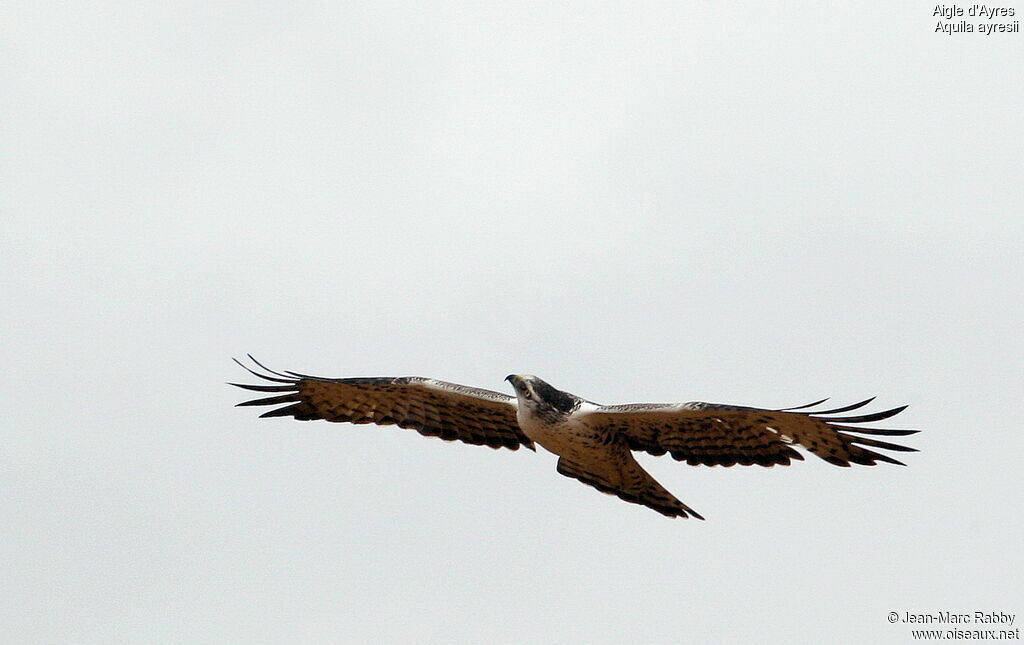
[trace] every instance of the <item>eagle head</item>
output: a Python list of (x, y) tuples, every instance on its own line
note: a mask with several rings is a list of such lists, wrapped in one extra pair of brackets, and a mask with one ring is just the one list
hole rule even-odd
[(511, 383), (516, 393), (521, 408), (525, 407), (535, 414), (551, 420), (568, 415), (580, 406), (581, 399), (567, 392), (558, 390), (540, 378), (530, 375), (508, 375), (505, 380)]

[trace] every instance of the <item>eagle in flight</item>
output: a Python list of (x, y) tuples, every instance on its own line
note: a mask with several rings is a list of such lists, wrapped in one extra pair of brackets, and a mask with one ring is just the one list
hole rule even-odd
[(326, 378), (271, 370), (248, 356), (265, 374), (234, 361), (271, 385), (230, 384), (247, 390), (279, 394), (243, 402), (239, 406), (283, 405), (260, 415), (359, 424), (395, 425), (445, 440), (515, 450), (522, 446), (534, 451), (537, 444), (558, 456), (557, 472), (628, 502), (643, 505), (669, 517), (703, 517), (669, 492), (638, 464), (631, 451), (642, 451), (658, 456), (668, 454), (691, 465), (788, 465), (792, 459), (804, 460), (794, 444), (837, 466), (874, 465), (879, 461), (902, 465), (900, 461), (865, 447), (895, 451), (912, 451), (916, 449), (859, 435), (900, 436), (914, 434), (917, 430), (867, 428), (853, 425), (887, 419), (904, 410), (906, 406), (869, 414), (834, 416), (867, 406), (874, 398), (829, 410), (809, 411), (827, 399), (801, 406), (777, 410), (709, 403), (599, 405), (560, 390), (532, 375), (508, 375), (516, 396), (422, 377)]

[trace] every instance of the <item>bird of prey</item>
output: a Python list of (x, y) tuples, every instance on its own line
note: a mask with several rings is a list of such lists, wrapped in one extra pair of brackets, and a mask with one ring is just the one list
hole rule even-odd
[(834, 416), (867, 406), (874, 398), (829, 410), (809, 411), (828, 399), (793, 408), (771, 409), (708, 403), (599, 405), (560, 390), (532, 375), (508, 375), (516, 396), (422, 377), (325, 378), (271, 370), (249, 356), (262, 373), (234, 361), (254, 375), (275, 385), (230, 384), (243, 389), (278, 394), (244, 402), (238, 406), (285, 405), (263, 413), (260, 417), (280, 417), (360, 424), (394, 425), (451, 441), (515, 450), (522, 446), (534, 451), (537, 444), (558, 456), (557, 472), (628, 502), (643, 505), (669, 517), (704, 518), (669, 492), (636, 462), (631, 451), (642, 451), (658, 456), (668, 454), (691, 465), (785, 465), (804, 457), (792, 447), (798, 446), (837, 466), (872, 465), (879, 461), (902, 465), (898, 460), (865, 447), (895, 451), (916, 451), (912, 448), (859, 435), (898, 436), (914, 434), (916, 430), (866, 428), (857, 424), (887, 419), (904, 410), (904, 406), (870, 414)]

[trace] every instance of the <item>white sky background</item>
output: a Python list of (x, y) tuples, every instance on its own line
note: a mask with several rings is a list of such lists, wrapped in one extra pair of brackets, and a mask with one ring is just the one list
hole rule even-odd
[[(1021, 35), (933, 34), (932, 3), (847, 3), (464, 3), (13, 3), (0, 10), (3, 421), (0, 431), (0, 638), (19, 643), (417, 642), (434, 643), (910, 642), (910, 625), (889, 625), (887, 612), (1004, 611), (1024, 623), (1021, 485), (1022, 318), (1024, 42)], [(791, 468), (692, 468), (665, 458), (641, 458), (659, 480), (709, 520), (670, 520), (555, 474), (555, 456), (446, 443), (391, 428), (259, 419), (227, 381), (252, 381), (228, 359), (247, 352), (276, 368), (333, 376), (422, 375), (507, 391), (506, 373), (533, 373), (586, 398), (606, 403), (701, 400), (782, 407), (829, 396), (839, 405), (879, 394), (876, 410), (909, 402), (911, 408), (882, 427), (920, 428), (907, 467), (837, 468), (812, 458)]]

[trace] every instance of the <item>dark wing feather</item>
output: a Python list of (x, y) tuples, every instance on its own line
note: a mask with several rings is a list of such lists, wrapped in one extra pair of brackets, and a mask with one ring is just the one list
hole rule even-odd
[(360, 424), (394, 425), (415, 430), (426, 436), (436, 436), (449, 441), (456, 440), (471, 444), (516, 450), (521, 445), (534, 450), (533, 443), (520, 431), (516, 417), (516, 399), (501, 393), (418, 377), (349, 378), (331, 379), (269, 370), (253, 359), (267, 374), (258, 372), (235, 360), (241, 366), (259, 378), (284, 385), (255, 385), (230, 383), (238, 387), (259, 392), (278, 392), (283, 394), (242, 402), (238, 406), (255, 406), (286, 405), (264, 412), (261, 417), (291, 416), (299, 420), (322, 420)]
[(582, 419), (590, 426), (615, 432), (625, 437), (631, 449), (658, 455), (669, 453), (676, 459), (692, 465), (788, 465), (793, 459), (802, 460), (803, 456), (790, 446), (796, 444), (838, 467), (852, 464), (873, 465), (879, 461), (904, 465), (889, 456), (872, 451), (862, 446), (898, 451), (916, 451), (912, 448), (858, 436), (852, 433), (875, 435), (909, 435), (918, 431), (865, 428), (838, 424), (863, 423), (889, 418), (901, 412), (906, 406), (871, 414), (849, 417), (831, 417), (819, 416), (857, 409), (868, 404), (870, 400), (822, 412), (799, 411), (812, 406), (775, 410), (698, 402), (678, 405), (640, 404), (602, 407)]

